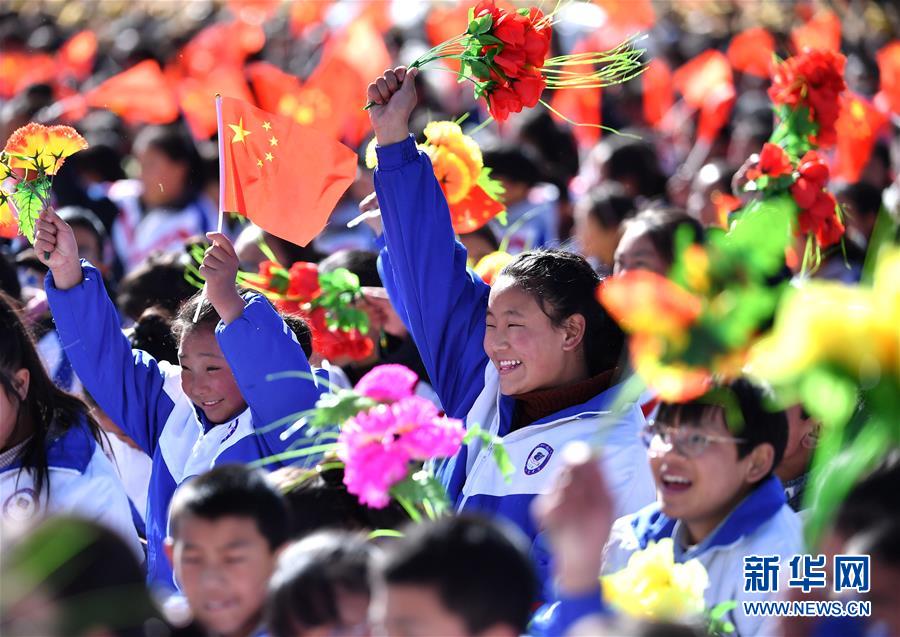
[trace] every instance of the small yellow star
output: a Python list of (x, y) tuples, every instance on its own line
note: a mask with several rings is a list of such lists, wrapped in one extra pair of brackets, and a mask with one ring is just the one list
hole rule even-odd
[(258, 159), (256, 163), (256, 164), (258, 167), (262, 167), (263, 165), (263, 164), (262, 160)]
[(247, 135), (251, 134), (251, 132), (243, 128), (242, 119), (240, 117), (238, 125), (230, 124), (228, 125), (233, 131), (235, 134), (232, 140), (232, 143), (239, 142), (243, 142)]
[(269, 141), (270, 145), (274, 147), (277, 146), (278, 142), (277, 138), (273, 136), (272, 136)]
[(268, 161), (273, 161), (274, 158), (272, 154), (270, 153), (266, 153), (265, 155), (265, 159)]
[(265, 130), (268, 131), (271, 129), (271, 125), (270, 122), (266, 121), (262, 124), (262, 125)]

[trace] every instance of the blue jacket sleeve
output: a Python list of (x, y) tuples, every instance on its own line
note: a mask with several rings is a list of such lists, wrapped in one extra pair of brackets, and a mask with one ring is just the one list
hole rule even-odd
[(596, 589), (584, 595), (569, 597), (563, 596), (553, 603), (544, 605), (535, 613), (529, 626), (528, 634), (532, 637), (554, 637), (565, 635), (575, 623), (590, 615), (601, 614), (606, 614), (599, 585)]
[[(297, 413), (313, 408), (323, 390), (316, 382), (306, 356), (292, 331), (266, 299), (260, 295), (252, 295), (241, 316), (226, 326), (220, 322), (216, 329), (217, 339), (244, 398), (251, 410), (254, 425), (264, 450), (272, 454), (286, 451), (291, 439), (281, 440), (281, 434), (290, 423), (284, 421)], [(270, 375), (291, 372), (283, 378), (270, 379)]]
[(483, 387), (484, 368), (489, 360), (483, 350), (483, 342), (489, 287), (466, 268), (466, 249), (455, 240), (447, 204), (427, 156), (419, 152), (411, 135), (406, 141), (377, 148), (378, 166), (375, 175), (375, 185), (382, 217), (390, 274), (385, 285), (411, 332), (433, 385), (448, 415), (462, 419), (468, 412)]
[(83, 281), (69, 290), (57, 290), (50, 272), (45, 279), (45, 287), (50, 307), (63, 348), (73, 367), (87, 390), (107, 415), (150, 456), (154, 454), (159, 435), (175, 404), (164, 390), (166, 377), (155, 359), (142, 350), (133, 350), (120, 328), (119, 317), (106, 291), (99, 271), (83, 261)]

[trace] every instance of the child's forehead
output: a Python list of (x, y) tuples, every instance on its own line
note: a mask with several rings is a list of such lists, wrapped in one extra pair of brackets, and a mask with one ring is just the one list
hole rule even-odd
[(201, 516), (186, 511), (179, 514), (177, 526), (173, 530), (175, 542), (184, 542), (221, 545), (235, 544), (261, 538), (265, 539), (260, 531), (257, 521), (252, 517), (243, 515), (229, 514), (212, 517)]

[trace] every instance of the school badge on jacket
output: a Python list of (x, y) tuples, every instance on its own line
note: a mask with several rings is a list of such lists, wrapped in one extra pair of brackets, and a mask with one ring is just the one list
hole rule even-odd
[(548, 463), (554, 451), (552, 447), (544, 443), (539, 443), (530, 453), (527, 458), (524, 469), (525, 475), (532, 475), (541, 471)]

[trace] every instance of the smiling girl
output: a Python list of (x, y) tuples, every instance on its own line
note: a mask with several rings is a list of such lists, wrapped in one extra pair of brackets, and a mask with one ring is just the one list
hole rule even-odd
[(440, 476), (458, 510), (476, 510), (512, 519), (535, 543), (533, 550), (540, 569), (546, 568), (546, 554), (528, 510), (534, 496), (548, 489), (560, 463), (560, 450), (569, 440), (589, 440), (602, 444), (602, 456), (619, 515), (635, 511), (653, 500), (653, 483), (638, 435), (644, 420), (634, 404), (618, 405), (615, 370), (624, 337), (594, 297), (599, 279), (584, 258), (558, 251), (525, 252), (510, 263), (490, 288), (466, 268), (466, 249), (454, 239), (448, 208), (427, 156), (418, 151), (408, 129), (409, 116), (415, 105), (414, 73), (401, 67), (386, 73), (369, 86), (368, 97), (376, 105), (369, 111), (378, 142), (378, 168), (374, 179), (383, 222), (386, 247), (381, 256), (383, 278), (396, 308), (411, 332), (446, 413), (501, 436), (516, 472), (506, 481), (492, 459), (492, 445), (469, 446), (441, 468)]
[(114, 468), (104, 454), (101, 442), (105, 443), (100, 428), (80, 399), (59, 389), (46, 372), (35, 346), (10, 298), (0, 292), (0, 399), (0, 523), (4, 534), (30, 527), (34, 521), (45, 515), (74, 514), (97, 522), (117, 532), (142, 559), (143, 554), (132, 520), (130, 505)]
[[(88, 391), (113, 421), (153, 460), (147, 509), (148, 577), (152, 584), (174, 589), (171, 570), (161, 548), (166, 535), (168, 505), (177, 486), (218, 464), (259, 460), (285, 451), (294, 439), (281, 440), (282, 427), (269, 426), (295, 413), (313, 407), (321, 391), (314, 381), (296, 376), (271, 382), (266, 377), (281, 372), (310, 372), (307, 355), (293, 332), (264, 297), (255, 294), (239, 295), (234, 284), (239, 261), (229, 240), (219, 233), (208, 233), (213, 245), (207, 250), (200, 270), (206, 279), (208, 303), (198, 293), (182, 306), (173, 325), (178, 338), (179, 367), (157, 361), (143, 351), (131, 349), (119, 326), (119, 318), (96, 269), (79, 261), (72, 229), (51, 210), (43, 211), (37, 225), (35, 250), (50, 269), (46, 284), (51, 309), (65, 350)], [(193, 320), (198, 303), (202, 306), (197, 321)]]

